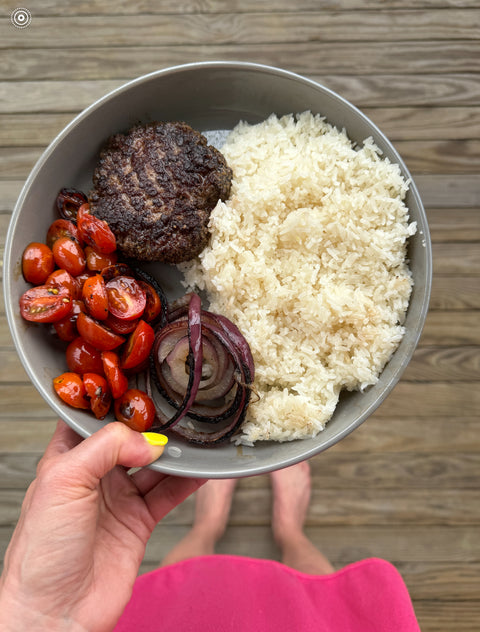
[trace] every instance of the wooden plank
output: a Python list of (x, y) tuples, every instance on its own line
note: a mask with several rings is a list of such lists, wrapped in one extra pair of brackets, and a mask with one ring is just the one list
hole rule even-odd
[(11, 213), (19, 196), (24, 183), (24, 179), (16, 180), (0, 180), (0, 213)]
[[(418, 489), (406, 490), (401, 488), (389, 489), (355, 489), (343, 489), (340, 495), (338, 490), (314, 489), (310, 508), (306, 524), (310, 527), (345, 525), (356, 526), (371, 526), (402, 525), (406, 532), (415, 526), (437, 525), (450, 526), (475, 526), (477, 534), (480, 523), (480, 492), (476, 490), (428, 490)], [(265, 489), (244, 489), (238, 488), (230, 519), (230, 525), (239, 527), (252, 526), (264, 526), (270, 524), (270, 492)], [(13, 526), (18, 518), (25, 491), (24, 489), (0, 489), (0, 503), (2, 510), (0, 517), (0, 526)], [(162, 524), (191, 525), (194, 500), (190, 498), (165, 517)]]
[(460, 414), (466, 416), (478, 414), (480, 403), (480, 393), (477, 382), (449, 383), (419, 383), (399, 382), (379, 408), (383, 416), (390, 417), (404, 416), (409, 417), (429, 417), (434, 415), (455, 417)]
[(405, 581), (413, 600), (426, 600), (430, 599), (445, 600), (476, 601), (480, 592), (480, 564), (476, 562), (466, 564), (456, 563), (447, 563), (397, 562), (396, 566)]
[[(478, 473), (480, 465), (480, 455), (469, 452), (450, 454), (431, 455), (427, 453), (418, 453), (356, 454), (354, 459), (350, 453), (337, 453), (330, 450), (320, 456), (311, 460), (313, 487), (317, 489), (327, 488), (333, 490), (358, 489), (381, 490), (405, 487), (410, 489), (429, 490), (436, 494), (439, 489), (446, 490), (458, 488), (476, 490), (478, 486)], [(0, 455), (0, 489), (25, 489), (34, 478), (37, 464), (44, 451), (15, 453), (3, 452), (3, 446)], [(263, 479), (258, 479), (258, 485), (254, 489), (265, 489)]]
[[(400, 140), (476, 139), (480, 139), (480, 106), (460, 107), (429, 107), (366, 108), (362, 111), (394, 142)], [(73, 113), (61, 112), (57, 113), (43, 112), (35, 114), (22, 112), (1, 114), (0, 106), (0, 145), (15, 146), (47, 145), (73, 118)], [(23, 82), (19, 84), (26, 91)], [(42, 85), (42, 93), (47, 91)], [(461, 128), (463, 136), (458, 136)]]
[[(238, 44), (247, 45), (271, 43), (294, 43), (314, 41), (368, 41), (474, 40), (480, 37), (480, 10), (474, 9), (390, 10), (386, 8), (376, 13), (356, 11), (301, 11), (275, 12), (273, 20), (271, 12), (224, 12), (212, 14), (199, 13), (195, 14), (129, 15), (105, 15), (100, 22), (97, 16), (76, 16), (74, 48), (114, 46), (158, 46)], [(3, 48), (17, 49), (42, 47), (48, 42), (48, 47), (65, 48), (72, 46), (71, 27), (72, 19), (63, 15), (45, 17), (38, 15), (35, 19), (35, 28), (27, 28), (20, 35), (6, 20), (0, 23), (0, 41)]]
[(420, 346), (448, 346), (471, 345), (478, 345), (480, 335), (471, 330), (478, 328), (478, 322), (479, 314), (475, 311), (430, 311), (427, 317), (425, 325), (420, 341)]
[(416, 350), (410, 363), (402, 377), (404, 381), (421, 381), (426, 382), (437, 381), (480, 380), (480, 346), (462, 346), (460, 347), (421, 347)]
[[(60, 0), (43, 0), (41, 8), (36, 15), (54, 15), (73, 16), (93, 14), (99, 16), (140, 14), (145, 13), (149, 14), (206, 13), (212, 14), (224, 12), (226, 8), (225, 0), (186, 0), (180, 4), (174, 0), (164, 0), (160, 3), (152, 3), (147, 0), (138, 0), (134, 3), (124, 0), (107, 0), (103, 3), (96, 0), (75, 0), (75, 2), (67, 2)], [(404, 9), (408, 8), (417, 9), (478, 8), (478, 0), (389, 0), (388, 8)], [(362, 11), (385, 10), (385, 0), (329, 0), (321, 4), (328, 10), (335, 10), (356, 9)], [(316, 11), (319, 7), (318, 0), (299, 0), (294, 4), (286, 0), (276, 0), (275, 5), (272, 9), (272, 14), (281, 11)], [(227, 7), (230, 12), (241, 13), (245, 11), (260, 12), (265, 11), (265, 4), (254, 0), (229, 0)]]
[[(433, 274), (450, 275), (456, 276), (461, 275), (464, 277), (471, 276), (478, 276), (480, 273), (480, 250), (477, 243), (473, 241), (470, 243), (445, 243), (433, 244), (432, 248), (433, 260)], [(480, 292), (480, 279), (478, 279), (478, 288)]]
[(478, 431), (478, 416), (466, 417), (456, 416), (452, 418), (440, 417), (423, 418), (406, 417), (388, 418), (383, 416), (381, 411), (377, 411), (358, 428), (327, 451), (349, 453), (354, 459), (357, 453), (372, 453), (376, 452), (393, 453), (416, 451), (427, 452), (431, 454), (449, 454), (455, 451), (462, 452), (472, 451), (477, 454), (480, 450), (480, 437)]
[(404, 107), (364, 108), (363, 113), (369, 117), (384, 133), (391, 141), (408, 140), (444, 140), (475, 139), (480, 138), (480, 110), (477, 106), (469, 107), (440, 107), (436, 104), (425, 107)]
[(478, 176), (474, 175), (431, 175), (417, 174), (414, 179), (419, 191), (425, 206), (439, 208), (472, 208), (480, 206), (480, 185)]
[(11, 146), (26, 146), (37, 145), (45, 147), (53, 140), (74, 117), (73, 113), (18, 113), (12, 114), (9, 113), (5, 114), (0, 114), (0, 145)]
[(13, 422), (6, 420), (0, 421), (1, 450), (11, 455), (20, 453), (25, 454), (33, 453), (37, 455), (44, 451), (55, 429), (57, 422), (52, 412), (46, 419), (30, 420), (32, 419), (18, 419)]
[(420, 629), (430, 632), (450, 632), (455, 629), (455, 632), (477, 632), (480, 618), (480, 601), (456, 601), (420, 600), (413, 603)]
[(432, 291), (430, 303), (430, 310), (461, 310), (480, 309), (480, 294), (478, 291), (478, 277), (449, 276), (435, 275), (432, 282)]
[[(401, 75), (375, 74), (371, 75), (336, 75), (321, 74), (307, 73), (312, 79), (340, 94), (360, 107), (369, 107), (430, 106), (434, 100), (436, 106), (470, 106), (480, 104), (480, 84), (475, 74)], [(38, 81), (0, 82), (0, 113), (20, 112), (27, 114), (49, 112), (70, 113), (75, 114), (112, 90), (139, 74), (134, 71), (130, 75), (122, 74), (120, 79), (110, 79), (62, 81), (55, 77), (48, 81)], [(54, 137), (50, 136), (42, 141), (46, 144)]]
[[(349, 453), (335, 453), (329, 450), (319, 458), (311, 459), (313, 487), (319, 489), (325, 488), (340, 490), (362, 488), (382, 490), (400, 487), (437, 491), (458, 488), (475, 490), (478, 486), (478, 474), (480, 463), (480, 454), (464, 453), (432, 455), (425, 453), (356, 454), (354, 460)], [(36, 452), (16, 453), (0, 452), (0, 489), (25, 489), (34, 478), (37, 464), (43, 453), (43, 449)]]
[(425, 140), (423, 141), (396, 141), (395, 146), (414, 176), (418, 174), (435, 174), (439, 173), (460, 174), (469, 174), (478, 173), (480, 166), (480, 142), (476, 140)]
[[(342, 525), (333, 526), (324, 525), (315, 527), (306, 527), (306, 534), (335, 564), (337, 568), (354, 561), (371, 557), (381, 557), (394, 563), (403, 562), (453, 563), (458, 562), (470, 563), (479, 561), (479, 541), (476, 527), (463, 526), (453, 527), (412, 525), (408, 527), (393, 525), (386, 527), (373, 525), (367, 526), (358, 525), (354, 526)], [(243, 526), (229, 525), (225, 535), (218, 544), (217, 553), (279, 559), (279, 552), (272, 540), (270, 526)], [(175, 543), (179, 541), (188, 530), (188, 526), (161, 524), (154, 532), (147, 546), (145, 561), (158, 564)]]
[[(476, 417), (456, 417), (452, 419), (441, 417), (423, 417), (419, 420), (413, 417), (385, 418), (377, 411), (361, 426), (329, 450), (335, 453), (349, 454), (352, 459), (358, 453), (389, 453), (420, 452), (435, 455), (467, 452), (480, 453), (480, 433), (478, 433), (478, 422)], [(1, 450), (11, 453), (37, 453), (44, 450), (54, 431), (56, 424), (55, 416), (51, 413), (44, 418), (32, 419), (20, 416), (13, 421), (9, 419), (0, 420)]]
[(443, 209), (436, 209), (430, 208), (426, 210), (432, 242), (436, 243), (457, 242), (471, 242), (480, 240), (480, 208), (468, 209), (457, 208)]
[(391, 54), (392, 45), (388, 42), (369, 42), (359, 43), (350, 41), (341, 43), (321, 42), (239, 45), (187, 45), (174, 46), (87, 48), (79, 55), (77, 49), (20, 49), (8, 57), (0, 76), (4, 80), (28, 80), (34, 77), (38, 80), (58, 80), (113, 79), (136, 76), (163, 68), (195, 61), (210, 61), (223, 60), (250, 61), (276, 66), (304, 74), (317, 73), (320, 66), (325, 74), (380, 74), (403, 73), (408, 68), (408, 74), (476, 73), (480, 70), (480, 41), (445, 41), (399, 42), (395, 44), (395, 55)]

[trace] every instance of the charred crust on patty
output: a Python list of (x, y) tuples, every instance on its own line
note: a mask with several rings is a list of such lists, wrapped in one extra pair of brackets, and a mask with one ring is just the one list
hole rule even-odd
[(159, 261), (177, 263), (195, 258), (209, 241), (208, 223), (211, 212), (219, 200), (226, 200), (230, 193), (232, 173), (222, 154), (208, 143), (203, 135), (184, 122), (156, 122), (144, 125), (137, 125), (124, 134), (116, 134), (109, 139), (102, 150), (93, 178), (93, 188), (89, 195), (91, 212), (108, 223), (116, 237), (118, 248), (124, 256), (144, 261)]

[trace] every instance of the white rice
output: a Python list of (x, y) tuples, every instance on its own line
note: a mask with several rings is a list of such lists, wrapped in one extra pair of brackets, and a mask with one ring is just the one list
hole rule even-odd
[(239, 326), (251, 346), (256, 368), (255, 384), (261, 399), (251, 404), (237, 442), (249, 444), (261, 440), (285, 441), (316, 436), (333, 414), (341, 389), (362, 390), (374, 383), (404, 334), (403, 322), (413, 283), (405, 258), (407, 238), (416, 232), (415, 223), (410, 223), (404, 200), (408, 186), (397, 165), (387, 161), (369, 137), (357, 148), (344, 133), (331, 126), (320, 116), (306, 112), (296, 116), (272, 117), (256, 126), (240, 123), (229, 136), (222, 150), (235, 175), (229, 201), (217, 205), (210, 218), (211, 242), (196, 261), (181, 265), (187, 287), (208, 291), (211, 310), (225, 315)]

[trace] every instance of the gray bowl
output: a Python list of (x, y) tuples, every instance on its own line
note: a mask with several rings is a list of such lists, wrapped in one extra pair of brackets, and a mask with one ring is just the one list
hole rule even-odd
[[(52, 378), (66, 370), (64, 354), (42, 326), (30, 325), (19, 316), (18, 299), (27, 287), (21, 273), (21, 254), (29, 241), (43, 241), (48, 227), (56, 217), (53, 203), (59, 189), (66, 186), (88, 191), (100, 147), (110, 134), (129, 129), (134, 123), (158, 120), (183, 120), (207, 135), (212, 143), (220, 144), (227, 133), (242, 119), (252, 123), (260, 122), (273, 113), (280, 115), (308, 110), (324, 115), (331, 124), (345, 129), (352, 140), (359, 142), (370, 136), (390, 160), (399, 164), (405, 178), (411, 177), (399, 154), (376, 126), (349, 102), (317, 83), (287, 71), (250, 63), (208, 62), (179, 66), (152, 73), (132, 81), (108, 94), (78, 115), (54, 140), (42, 155), (29, 176), (17, 202), (7, 236), (4, 285), (7, 316), (15, 345), (30, 379), (53, 410), (81, 435), (87, 437), (103, 425), (90, 414), (64, 406), (52, 390)], [(347, 393), (342, 396), (332, 419), (316, 438), (283, 443), (260, 442), (254, 447), (238, 447), (228, 444), (212, 448), (203, 448), (184, 443), (172, 437), (163, 456), (151, 467), (165, 473), (214, 478), (238, 477), (264, 473), (307, 459), (338, 442), (356, 428), (378, 407), (395, 385), (411, 358), (418, 341), (427, 313), (431, 282), (431, 248), (426, 216), (416, 187), (412, 180), (407, 198), (411, 219), (418, 223), (418, 232), (409, 242), (409, 257), (415, 283), (406, 319), (406, 335), (376, 384), (363, 393)], [(179, 296), (182, 292), (175, 268), (154, 263), (151, 267), (170, 297)]]

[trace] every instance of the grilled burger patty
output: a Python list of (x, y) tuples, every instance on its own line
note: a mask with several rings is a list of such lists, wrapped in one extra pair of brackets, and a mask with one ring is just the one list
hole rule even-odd
[(117, 238), (117, 246), (124, 256), (146, 261), (158, 261), (177, 263), (194, 258), (204, 249), (210, 237), (207, 228), (210, 213), (219, 200), (228, 198), (231, 186), (232, 172), (221, 153), (209, 144), (204, 136), (183, 122), (158, 122), (135, 126), (125, 134), (117, 134), (111, 137), (102, 151), (93, 178), (94, 187), (89, 196), (91, 212), (108, 223)]

